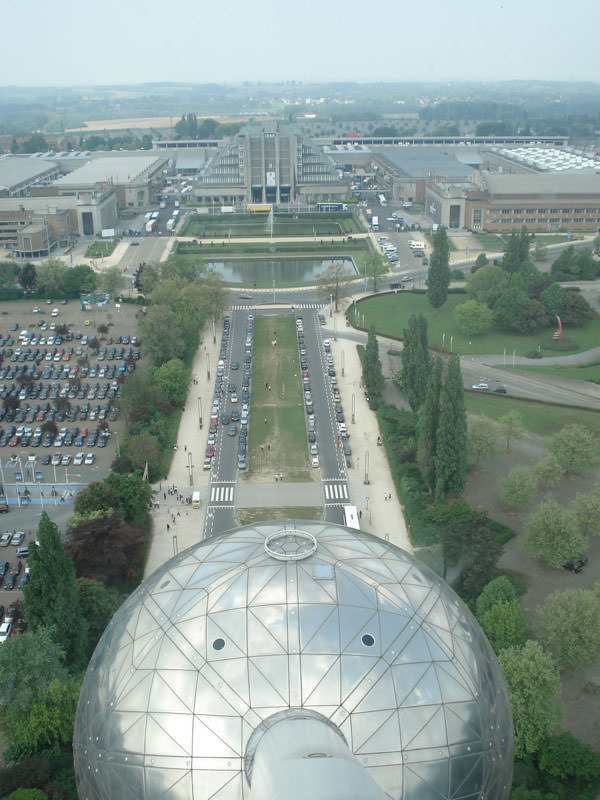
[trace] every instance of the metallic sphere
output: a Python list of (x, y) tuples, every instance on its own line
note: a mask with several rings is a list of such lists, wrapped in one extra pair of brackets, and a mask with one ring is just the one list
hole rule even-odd
[(366, 534), (331, 524), (301, 521), (265, 523), (244, 527), (202, 542), (175, 556), (140, 585), (115, 615), (91, 658), (80, 697), (74, 739), (75, 770), (81, 800), (164, 798), (175, 800), (241, 800), (249, 797), (253, 743), (260, 729), (282, 714), (312, 715), (339, 732), (356, 760), (383, 792), (398, 800), (449, 798), (503, 800), (509, 796), (513, 756), (512, 723), (505, 685), (492, 650), (474, 618), (448, 585), (419, 561), (393, 545)]

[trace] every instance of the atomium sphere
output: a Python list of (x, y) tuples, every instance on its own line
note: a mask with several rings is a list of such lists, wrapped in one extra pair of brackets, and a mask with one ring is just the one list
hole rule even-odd
[(474, 618), (448, 585), (419, 561), (393, 545), (363, 533), (328, 523), (278, 521), (239, 528), (202, 542), (172, 558), (139, 586), (113, 618), (90, 661), (80, 696), (74, 738), (75, 771), (81, 800), (168, 798), (172, 800), (241, 800), (252, 795), (252, 759), (260, 733), (282, 717), (310, 716), (309, 726), (323, 720), (383, 795), (400, 800), (435, 798), (506, 800), (510, 790), (513, 752), (512, 723), (505, 685), (492, 650)]

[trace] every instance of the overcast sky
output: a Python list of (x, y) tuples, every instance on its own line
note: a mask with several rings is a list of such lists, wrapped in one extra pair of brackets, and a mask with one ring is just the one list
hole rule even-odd
[(1, 4), (3, 33), (0, 54), (0, 80), (3, 85), (65, 85), (134, 83), (148, 81), (237, 82), (246, 80), (355, 81), (408, 81), (532, 79), (598, 81), (600, 77), (600, 48), (598, 44), (600, 0), (378, 0), (300, 0), (101, 0), (95, 2), (76, 0), (6, 0)]

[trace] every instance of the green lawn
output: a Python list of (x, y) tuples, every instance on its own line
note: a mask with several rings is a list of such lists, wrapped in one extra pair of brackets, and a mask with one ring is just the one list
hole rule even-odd
[(112, 239), (100, 240), (91, 243), (86, 252), (86, 257), (91, 258), (106, 257), (112, 254), (112, 253), (121, 239), (116, 238)]
[(515, 369), (545, 374), (554, 375), (558, 377), (576, 380), (600, 382), (600, 362), (594, 361), (586, 364), (565, 366), (557, 365), (520, 365)]
[[(254, 326), (253, 359), (249, 429), (249, 462), (248, 477), (267, 476), (282, 474), (284, 481), (306, 481), (311, 479), (308, 457), (307, 436), (299, 367), (299, 356), (294, 315), (257, 316)], [(271, 392), (267, 388), (266, 383), (271, 386)], [(271, 346), (275, 339), (278, 345)]]
[(242, 508), (237, 510), (237, 517), (240, 525), (254, 524), (263, 521), (295, 519), (322, 520), (323, 516), (323, 507), (297, 506), (299, 507), (272, 507)]
[(587, 427), (595, 434), (600, 436), (600, 412), (571, 407), (556, 406), (544, 403), (526, 401), (499, 395), (465, 392), (465, 403), (467, 411), (498, 419), (509, 411), (516, 411), (521, 415), (525, 429), (529, 432), (543, 436), (547, 436), (557, 432), (563, 426), (576, 423)]
[[(549, 326), (546, 331), (528, 336), (492, 330), (486, 334), (469, 339), (462, 334), (454, 322), (453, 315), (456, 306), (466, 301), (467, 294), (450, 294), (444, 306), (436, 312), (429, 304), (426, 293), (414, 292), (405, 292), (367, 298), (356, 305), (356, 319), (352, 308), (349, 312), (349, 319), (367, 329), (374, 325), (378, 334), (401, 338), (411, 315), (421, 313), (428, 319), (429, 346), (442, 347), (444, 341), (446, 348), (462, 355), (501, 353), (506, 349), (507, 357), (514, 351), (519, 356), (524, 356), (541, 344), (543, 353), (547, 349), (547, 355), (556, 355), (557, 351), (551, 349), (554, 326)], [(569, 353), (587, 350), (597, 346), (600, 339), (600, 320), (588, 320), (585, 325), (569, 332), (569, 339), (575, 344)]]
[[(268, 213), (249, 213), (241, 214), (193, 215), (185, 229), (183, 235), (208, 238), (263, 237), (271, 234)], [(308, 237), (339, 236), (361, 231), (359, 224), (351, 212), (335, 214), (274, 214), (272, 236), (304, 236)]]

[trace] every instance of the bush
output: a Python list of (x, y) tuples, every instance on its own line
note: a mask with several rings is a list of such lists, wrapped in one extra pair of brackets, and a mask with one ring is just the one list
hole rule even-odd
[(40, 756), (29, 757), (13, 765), (2, 768), (0, 768), (0, 795), (3, 797), (8, 794), (19, 788), (28, 788), (44, 786), (50, 778), (50, 763), (47, 757)]

